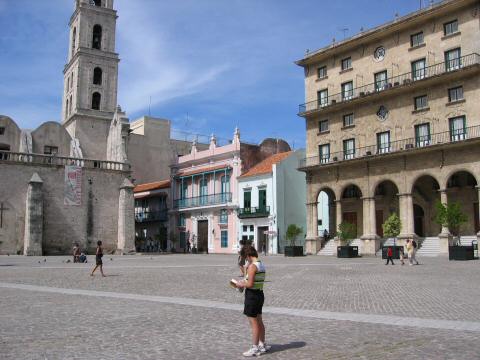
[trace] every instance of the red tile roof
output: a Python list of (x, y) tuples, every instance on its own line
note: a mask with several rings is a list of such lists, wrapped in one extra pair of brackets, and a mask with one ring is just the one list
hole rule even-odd
[(243, 178), (253, 176), (272, 173), (273, 165), (279, 163), (292, 154), (292, 151), (275, 154), (267, 158), (248, 170), (246, 173), (242, 174), (239, 178)]
[(147, 191), (151, 191), (161, 189), (169, 188), (170, 186), (170, 180), (164, 180), (160, 181), (136, 185), (134, 189), (134, 193), (138, 193)]
[(230, 166), (229, 166), (225, 164), (223, 165), (218, 165), (204, 168), (188, 170), (189, 169), (184, 169), (179, 171), (176, 175), (177, 176), (188, 176), (202, 173), (206, 172), (210, 172), (215, 170), (226, 169), (224, 168), (230, 169)]

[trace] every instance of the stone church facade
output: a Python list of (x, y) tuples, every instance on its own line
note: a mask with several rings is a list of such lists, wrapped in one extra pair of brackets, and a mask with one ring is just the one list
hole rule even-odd
[[(117, 14), (113, 6), (113, 0), (76, 0), (70, 22), (70, 42), (64, 74), (64, 88), (61, 123), (46, 122), (33, 131), (20, 129), (13, 119), (0, 115), (0, 254), (48, 255), (69, 253), (74, 243), (89, 252), (94, 251), (97, 241), (101, 240), (108, 252), (127, 253), (135, 251), (134, 236), (135, 232), (133, 186), (135, 178), (146, 181), (150, 178), (169, 178), (171, 158), (190, 150), (190, 143), (170, 139), (170, 121), (145, 117), (130, 124), (126, 115), (117, 104), (118, 69), (119, 57), (115, 50), (115, 34)], [(150, 157), (150, 169), (142, 165)]]
[[(307, 130), (307, 154), (299, 166), (307, 175), (307, 251), (315, 255), (326, 242), (319, 229), (334, 234), (342, 221), (356, 224), (358, 245), (362, 254), (375, 254), (384, 240), (382, 225), (391, 212), (399, 214), (402, 224), (399, 243), (409, 239), (428, 241), (438, 254), (446, 254), (453, 238), (448, 228), (443, 228), (435, 222), (436, 203), (458, 202), (469, 220), (460, 228), (460, 236), (475, 240), (479, 231), (480, 131), (479, 113), (480, 79), (480, 8), (477, 0), (446, 0), (345, 40), (307, 54), (296, 63), (304, 68), (306, 103), (300, 106), (299, 115), (305, 118)], [(325, 201), (319, 199), (328, 199), (328, 210), (319, 204)]]

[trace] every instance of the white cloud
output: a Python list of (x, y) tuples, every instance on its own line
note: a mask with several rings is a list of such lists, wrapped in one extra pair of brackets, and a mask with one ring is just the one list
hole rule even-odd
[(119, 102), (125, 110), (132, 113), (148, 108), (151, 98), (152, 106), (180, 97), (191, 95), (200, 92), (218, 79), (220, 75), (230, 68), (229, 64), (214, 65), (210, 64), (204, 64), (196, 59), (184, 57), (179, 46), (156, 26), (157, 15), (153, 12), (148, 12), (149, 7), (136, 7), (123, 2), (121, 8), (122, 20), (117, 29), (118, 36), (121, 43), (121, 58), (125, 60), (120, 63), (119, 96)]

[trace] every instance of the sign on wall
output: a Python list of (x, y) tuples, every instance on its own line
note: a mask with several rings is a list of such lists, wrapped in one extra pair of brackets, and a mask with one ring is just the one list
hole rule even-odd
[(77, 166), (65, 166), (65, 188), (64, 205), (71, 206), (81, 206), (82, 184), (82, 168)]

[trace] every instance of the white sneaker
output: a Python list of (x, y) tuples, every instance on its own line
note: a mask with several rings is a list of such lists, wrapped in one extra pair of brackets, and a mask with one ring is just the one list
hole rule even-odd
[(248, 351), (243, 353), (243, 356), (248, 357), (259, 356), (262, 354), (257, 346), (252, 346)]
[(260, 345), (259, 344), (258, 349), (262, 354), (268, 352), (271, 348), (271, 346), (270, 345), (262, 344), (264, 345)]

